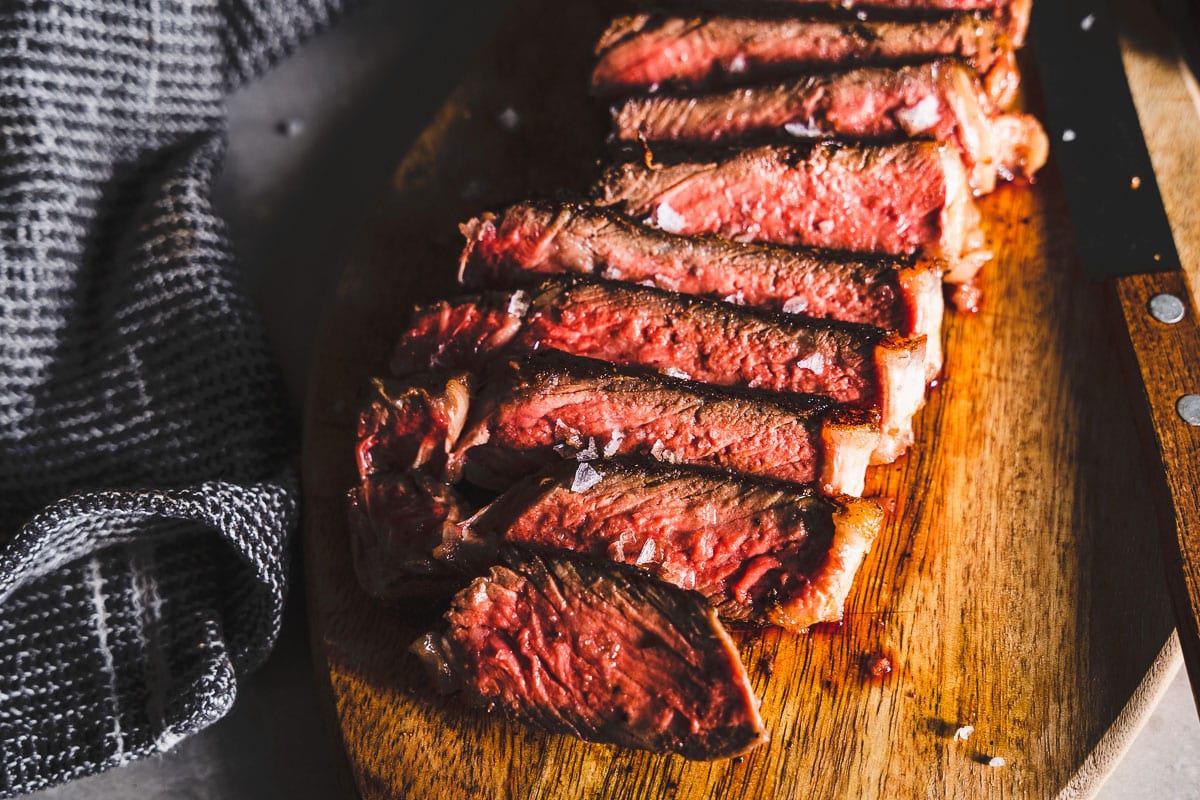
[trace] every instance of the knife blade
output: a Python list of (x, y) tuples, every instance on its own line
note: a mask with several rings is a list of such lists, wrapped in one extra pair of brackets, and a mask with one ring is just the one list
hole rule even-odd
[(1200, 327), (1163, 204), (1125, 72), (1112, 11), (1105, 0), (1040, 0), (1034, 3), (1031, 38), (1046, 107), (1048, 130), (1063, 186), (1082, 270), (1090, 278), (1111, 283), (1141, 383), (1138, 398), (1143, 404), (1148, 439), (1153, 441), (1160, 471), (1153, 477), (1168, 589), (1193, 692), (1200, 708)]

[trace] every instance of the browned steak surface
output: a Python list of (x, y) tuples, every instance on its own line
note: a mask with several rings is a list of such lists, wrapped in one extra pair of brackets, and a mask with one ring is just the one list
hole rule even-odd
[(374, 473), (421, 469), (436, 473), (444, 470), (447, 455), (462, 429), (470, 401), (470, 375), (444, 373), (440, 374), (417, 374), (401, 379), (372, 379), (357, 426), (356, 461), (360, 476), (364, 478)]
[(570, 734), (588, 740), (701, 759), (729, 758), (767, 741), (755, 697), (734, 644), (702, 597), (650, 579), (623, 565), (543, 556), (529, 551), (505, 551), (502, 563), (458, 594), (446, 615), (447, 631), (423, 637), (413, 645), (444, 689), (460, 689), (469, 703), (506, 712), (550, 731)]
[(388, 602), (426, 594), (450, 594), (465, 583), (467, 572), (457, 555), (458, 548), (448, 557), (437, 552), (447, 543), (454, 547), (460, 535), (458, 523), (469, 517), (473, 510), (453, 488), (421, 470), (373, 473), (349, 494), (350, 543), (356, 575), (362, 588), (373, 597)]

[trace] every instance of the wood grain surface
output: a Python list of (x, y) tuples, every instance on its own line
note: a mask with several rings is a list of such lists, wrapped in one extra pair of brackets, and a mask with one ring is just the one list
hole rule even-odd
[[(947, 320), (947, 372), (918, 420), (918, 444), (904, 460), (871, 474), (868, 487), (893, 513), (863, 565), (840, 628), (797, 636), (774, 631), (742, 635), (739, 641), (773, 741), (742, 759), (699, 764), (550, 735), (435, 695), (408, 647), (441, 613), (437, 607), (384, 608), (364, 596), (353, 578), (346, 536), (344, 496), (353, 481), (352, 440), (358, 396), (369, 375), (381, 372), (412, 303), (452, 292), (459, 220), (529, 194), (587, 187), (603, 154), (604, 114), (584, 94), (591, 44), (604, 22), (603, 4), (519, 2), (510, 24), (398, 167), (392, 192), (366, 221), (324, 325), (307, 411), (304, 461), (306, 566), (314, 647), (328, 668), (332, 702), (355, 779), (363, 797), (872, 798), (876, 797), (1027, 798), (1087, 796), (1101, 783), (1178, 662), (1152, 495), (1155, 469), (1139, 439), (1131, 404), (1137, 397), (1120, 359), (1125, 334), (1111, 322), (1120, 314), (1107, 288), (1082, 281), (1052, 163), (1035, 186), (1007, 185), (982, 202), (996, 259), (984, 272), (986, 297), (981, 313)], [(868, 666), (880, 656), (891, 661), (891, 674), (872, 679)], [(1036, 76), (1027, 67), (1028, 106), (1037, 111)], [(963, 724), (975, 726), (966, 742), (952, 738)]]

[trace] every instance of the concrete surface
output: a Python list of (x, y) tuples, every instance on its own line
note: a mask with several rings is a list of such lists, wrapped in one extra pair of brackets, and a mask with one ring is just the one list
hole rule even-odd
[[(507, 3), (415, 4), (377, 1), (313, 43), (264, 79), (238, 93), (231, 101), (231, 149), (218, 197), (282, 362), (297, 423), (322, 304), (336, 280), (340, 258), (369, 202), (385, 190), (395, 162), (426, 123), (494, 25)], [(36, 800), (198, 799), (215, 800), (327, 799), (354, 796), (339, 773), (340, 745), (325, 724), (317, 700), (301, 594), (300, 566), (296, 564), (294, 588), (280, 645), (265, 667), (249, 680), (229, 717), (165, 755), (35, 795)], [(1182, 670), (1122, 763), (1097, 797), (1106, 800), (1153, 798), (1200, 798), (1200, 723)]]

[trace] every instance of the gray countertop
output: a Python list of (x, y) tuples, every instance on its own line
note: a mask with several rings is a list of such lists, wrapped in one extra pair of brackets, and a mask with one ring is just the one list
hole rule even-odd
[[(409, 4), (381, 1), (363, 9), (258, 82), (240, 91), (231, 101), (231, 146), (217, 196), (284, 369), (298, 431), (302, 400), (323, 303), (332, 293), (342, 256), (371, 200), (386, 191), (396, 161), (431, 117), (503, 13), (506, 3)], [(337, 798), (354, 796), (342, 772), (340, 746), (319, 705), (305, 619), (301, 567), (297, 562), (282, 639), (266, 666), (248, 680), (230, 716), (164, 755), (32, 796), (41, 800), (144, 798), (204, 798), (212, 800)], [(1098, 795), (1103, 800), (1143, 798), (1200, 798), (1200, 722), (1182, 669), (1120, 765)]]

